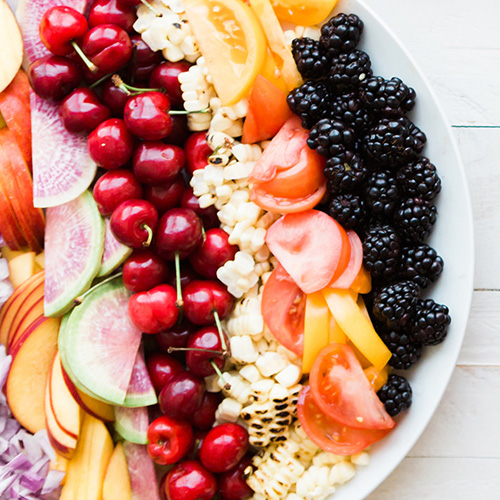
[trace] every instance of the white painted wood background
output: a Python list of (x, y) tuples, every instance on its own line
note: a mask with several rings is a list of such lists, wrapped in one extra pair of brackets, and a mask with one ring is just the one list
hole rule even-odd
[(476, 246), (476, 269), (474, 297), (465, 340), (456, 369), (441, 404), (425, 432), (399, 467), (367, 500), (500, 500), (500, 80), (500, 1), (493, 0), (365, 0), (393, 30), (413, 55), (434, 88), (454, 129), (465, 165), (473, 204)]

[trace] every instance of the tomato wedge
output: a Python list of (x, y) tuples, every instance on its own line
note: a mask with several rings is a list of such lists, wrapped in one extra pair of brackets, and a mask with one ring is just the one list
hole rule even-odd
[(263, 291), (261, 305), (261, 312), (265, 323), (275, 338), (284, 346), (299, 356), (303, 356), (304, 334), (304, 322), (306, 297), (288, 274), (280, 265), (270, 274)]
[(363, 248), (362, 243), (358, 235), (354, 231), (350, 230), (346, 232), (350, 243), (350, 250), (349, 259), (342, 273), (340, 275), (337, 271), (329, 286), (333, 288), (349, 289), (359, 274), (363, 261)]
[(302, 427), (310, 439), (318, 446), (325, 451), (334, 454), (344, 456), (355, 454), (361, 452), (368, 446), (384, 438), (392, 429), (380, 430), (359, 429), (346, 426), (331, 418), (322, 412), (316, 403), (311, 393), (310, 387), (306, 386), (301, 390), (298, 400), (298, 416)]
[(317, 405), (327, 416), (344, 425), (359, 429), (381, 430), (393, 428), (395, 423), (385, 410), (384, 406), (366, 377), (360, 364), (351, 347), (345, 344), (332, 343), (323, 349), (319, 354), (310, 372), (310, 381), (311, 393)]
[(326, 287), (331, 281), (340, 262), (344, 245), (348, 245), (349, 241), (345, 230), (333, 219), (325, 213), (314, 210), (310, 210), (302, 212), (283, 216), (270, 227), (266, 235), (266, 242), (274, 255), (304, 293), (313, 293)]

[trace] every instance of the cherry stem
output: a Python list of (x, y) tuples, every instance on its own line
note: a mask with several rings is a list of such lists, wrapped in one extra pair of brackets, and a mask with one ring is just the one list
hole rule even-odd
[(223, 373), (221, 371), (214, 361), (212, 360), (210, 360), (210, 364), (211, 364), (215, 372), (224, 385), (224, 389), (229, 391), (231, 388), (231, 384), (228, 383), (224, 377)]
[(123, 272), (119, 272), (109, 277), (108, 277), (97, 284), (88, 290), (86, 292), (75, 298), (73, 302), (75, 306), (81, 304), (87, 295), (94, 291), (97, 288), (109, 282), (114, 280), (119, 277), (123, 276)]
[(204, 114), (209, 112), (210, 111), (210, 107), (208, 107), (201, 110), (192, 111), (178, 110), (172, 110), (168, 111), (168, 114), (173, 115), (179, 115), (198, 114)]
[(136, 87), (126, 84), (119, 75), (115, 74), (111, 77), (114, 85), (119, 88), (128, 95), (131, 96), (138, 95), (147, 92), (163, 92), (163, 89), (154, 88), (150, 89)]
[(223, 350), (223, 355), (226, 356), (229, 354), (225, 337), (220, 320), (219, 313), (218, 315), (217, 309), (213, 311), (214, 318), (217, 328)]
[(75, 41), (71, 41), (71, 45), (72, 45), (75, 51), (80, 57), (89, 69), (90, 71), (94, 73), (98, 71), (98, 67), (89, 59), (83, 51), (78, 45)]
[(145, 0), (141, 0), (142, 3), (149, 9), (158, 17), (161, 17), (162, 15), (161, 13)]
[(90, 85), (89, 88), (92, 89), (96, 87), (108, 79), (112, 76), (112, 73), (109, 73), (100, 79)]
[(174, 347), (170, 347), (167, 349), (167, 353), (171, 354), (171, 353), (179, 351), (189, 351), (210, 353), (215, 354), (219, 356), (224, 356), (223, 352), (210, 349), (194, 348), (186, 348)]
[(142, 224), (141, 227), (141, 229), (145, 230), (148, 234), (148, 236), (147, 240), (142, 243), (142, 246), (147, 248), (148, 247), (150, 246), (153, 238), (153, 229), (146, 224)]
[(182, 289), (181, 285), (180, 268), (180, 260), (179, 251), (175, 251), (175, 257), (174, 261), (175, 265), (176, 281), (176, 291), (177, 295), (176, 306), (182, 310), (183, 304)]

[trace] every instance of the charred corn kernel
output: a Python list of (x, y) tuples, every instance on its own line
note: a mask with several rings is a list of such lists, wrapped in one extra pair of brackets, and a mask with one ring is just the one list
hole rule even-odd
[(318, 466), (332, 466), (336, 464), (346, 460), (346, 456), (341, 456), (322, 451), (316, 455), (312, 459), (313, 465)]
[(304, 324), (304, 352), (303, 356), (302, 369), (304, 373), (309, 373), (320, 351), (329, 344), (329, 311), (328, 306), (321, 292), (315, 292), (306, 296), (306, 300)]
[(239, 402), (232, 398), (225, 398), (219, 405), (216, 411), (215, 418), (217, 424), (228, 423), (235, 423), (238, 419), (240, 415), (243, 405)]
[(285, 387), (289, 387), (293, 386), (299, 382), (301, 378), (302, 374), (301, 369), (295, 365), (290, 364), (282, 370), (276, 374), (275, 379), (281, 386)]
[(255, 362), (256, 366), (264, 377), (269, 377), (274, 375), (278, 373), (285, 368), (288, 364), (287, 360), (282, 356), (275, 352), (267, 352), (257, 357)]
[(330, 467), (326, 466), (316, 466), (314, 465), (308, 468), (301, 477), (297, 479), (296, 488), (297, 494), (307, 500), (324, 500), (329, 495), (335, 492), (335, 487), (329, 483)]
[(236, 336), (230, 338), (231, 355), (232, 361), (237, 364), (241, 364), (252, 363), (256, 362), (259, 357), (259, 354), (250, 336), (246, 335)]
[[(251, 393), (251, 389), (250, 384), (241, 377), (238, 372), (234, 371), (224, 372), (224, 381), (220, 379), (218, 381), (218, 385), (222, 390), (224, 394), (234, 399), (243, 404), (246, 404), (249, 400)], [(225, 384), (230, 384), (228, 389)]]
[(269, 395), (274, 385), (274, 380), (267, 378), (262, 378), (255, 382), (250, 385), (250, 391), (251, 396), (255, 401), (260, 402), (269, 400)]
[(332, 467), (329, 478), (331, 484), (343, 484), (353, 478), (356, 473), (356, 469), (354, 465), (348, 461), (340, 462)]
[(370, 455), (366, 452), (361, 452), (351, 456), (351, 462), (356, 465), (361, 466), (365, 466), (369, 465), (370, 461)]
[(256, 382), (262, 378), (260, 373), (254, 364), (247, 364), (240, 369), (239, 372), (240, 375), (249, 382), (252, 383)]
[(219, 378), (217, 374), (215, 374), (207, 377), (205, 377), (205, 386), (207, 391), (209, 392), (216, 393), (221, 391), (221, 387), (219, 384)]

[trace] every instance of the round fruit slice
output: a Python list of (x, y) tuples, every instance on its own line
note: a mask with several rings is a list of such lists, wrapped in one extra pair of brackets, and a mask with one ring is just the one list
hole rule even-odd
[(135, 444), (125, 441), (123, 445), (126, 457), (131, 485), (133, 499), (148, 500), (160, 500), (159, 495), (159, 491), (154, 464), (147, 451), (147, 446)]
[(133, 325), (127, 312), (128, 302), (131, 295), (124, 287), (120, 278), (95, 287), (85, 298), (82, 303), (73, 310), (66, 325), (60, 333), (59, 347), (63, 364), (74, 384), (81, 390), (112, 404), (123, 405), (127, 395), (141, 339), (141, 332)]
[(49, 208), (46, 213), (45, 256), (45, 296), (44, 307), (46, 316), (60, 316), (66, 312), (72, 307), (74, 299), (89, 288), (100, 267), (104, 245), (104, 225), (96, 204), (90, 192), (86, 191), (78, 198), (61, 206)]
[(239, 0), (185, 0), (184, 5), (187, 17), (213, 79), (214, 85), (223, 105), (232, 105), (247, 95), (266, 58), (267, 47), (264, 33), (257, 18), (253, 12), (246, 4)]
[(123, 406), (130, 407), (139, 407), (153, 405), (157, 403), (157, 399), (155, 391), (147, 370), (142, 353), (138, 351), (126, 396)]
[(132, 249), (124, 245), (117, 240), (110, 229), (110, 218), (105, 218), (105, 227), (104, 250), (100, 269), (97, 276), (100, 277), (107, 276), (124, 262), (132, 252)]
[(116, 406), (114, 407), (115, 413), (115, 418), (114, 427), (118, 434), (127, 441), (138, 444), (148, 444), (147, 432), (149, 425), (148, 411), (146, 407), (128, 408)]

